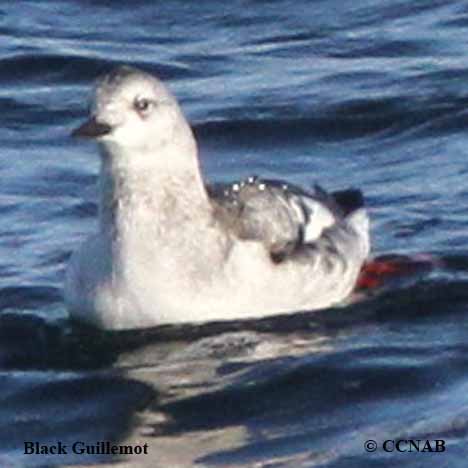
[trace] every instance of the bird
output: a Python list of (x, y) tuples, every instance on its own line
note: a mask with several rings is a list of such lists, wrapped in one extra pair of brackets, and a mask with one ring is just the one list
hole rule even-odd
[(328, 192), (319, 186), (303, 188), (281, 180), (266, 179), (257, 175), (232, 183), (205, 183), (200, 167), (197, 145), (193, 132), (177, 100), (164, 83), (151, 73), (124, 64), (98, 79), (92, 95), (89, 119), (72, 132), (72, 136), (97, 141), (100, 154), (98, 228), (71, 256), (66, 271), (64, 297), (71, 319), (107, 330), (137, 329), (172, 324), (252, 319), (326, 308), (345, 303), (353, 289), (370, 250), (369, 219), (361, 191), (356, 189)]

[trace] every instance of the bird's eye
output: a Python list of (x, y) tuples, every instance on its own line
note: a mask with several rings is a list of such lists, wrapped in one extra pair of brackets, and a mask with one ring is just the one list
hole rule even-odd
[(153, 103), (150, 99), (142, 98), (136, 98), (134, 102), (134, 109), (141, 113), (147, 113), (151, 108), (153, 104)]

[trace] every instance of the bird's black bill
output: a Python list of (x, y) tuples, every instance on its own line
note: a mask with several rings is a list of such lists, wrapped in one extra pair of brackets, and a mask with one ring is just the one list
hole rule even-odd
[(109, 134), (113, 128), (109, 125), (104, 123), (97, 122), (95, 118), (91, 118), (71, 133), (72, 137), (91, 138), (97, 138)]

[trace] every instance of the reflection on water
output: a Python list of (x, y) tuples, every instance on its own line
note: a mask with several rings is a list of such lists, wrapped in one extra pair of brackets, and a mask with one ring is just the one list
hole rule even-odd
[[(24, 319), (12, 316), (2, 322), (3, 366), (4, 392), (2, 410), (4, 452), (26, 466), (39, 466), (37, 462), (56, 464), (85, 463), (82, 455), (45, 456), (22, 455), (18, 449), (27, 440), (36, 440), (47, 445), (58, 439), (71, 447), (76, 440), (91, 444), (103, 441), (134, 445), (148, 444), (148, 455), (130, 457), (129, 466), (254, 466), (266, 459), (281, 466), (318, 466), (363, 459), (362, 444), (366, 439), (381, 440), (397, 438), (445, 438), (455, 440), (465, 433), (467, 425), (465, 366), (466, 330), (461, 321), (460, 305), (466, 302), (466, 283), (452, 281), (448, 288), (443, 279), (433, 279), (397, 291), (390, 291), (343, 308), (254, 321), (157, 328), (153, 330), (104, 333), (81, 328), (48, 325), (32, 318), (29, 327)], [(103, 455), (86, 457), (93, 464), (124, 458)], [(395, 458), (381, 453), (382, 461), (394, 464)], [(462, 260), (453, 258), (451, 266), (460, 269)]]

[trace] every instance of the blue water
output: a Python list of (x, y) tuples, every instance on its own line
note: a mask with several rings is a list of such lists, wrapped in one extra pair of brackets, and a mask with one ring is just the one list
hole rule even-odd
[[(30, 1), (0, 5), (0, 143), (0, 216), (0, 467), (111, 466), (153, 467), (377, 467), (466, 466), (468, 423), (468, 322), (468, 187), (468, 6), (460, 0), (263, 1), (195, 2)], [(362, 187), (372, 217), (373, 253), (429, 253), (443, 260), (438, 269), (343, 308), (250, 322), (162, 328), (148, 331), (108, 334), (78, 329), (69, 323), (62, 299), (63, 272), (70, 253), (96, 227), (96, 147), (70, 139), (70, 131), (85, 117), (89, 92), (96, 76), (123, 62), (141, 67), (166, 79), (193, 124), (199, 140), (204, 173), (208, 181), (222, 181), (258, 174), (306, 185), (318, 182), (329, 189)], [(131, 458), (93, 455), (24, 455), (24, 441), (71, 444), (79, 440), (92, 444), (101, 441), (148, 444), (148, 454)], [(386, 453), (381, 446), (388, 439), (444, 439), (444, 453)], [(380, 444), (376, 453), (366, 453), (363, 443), (370, 438)]]

